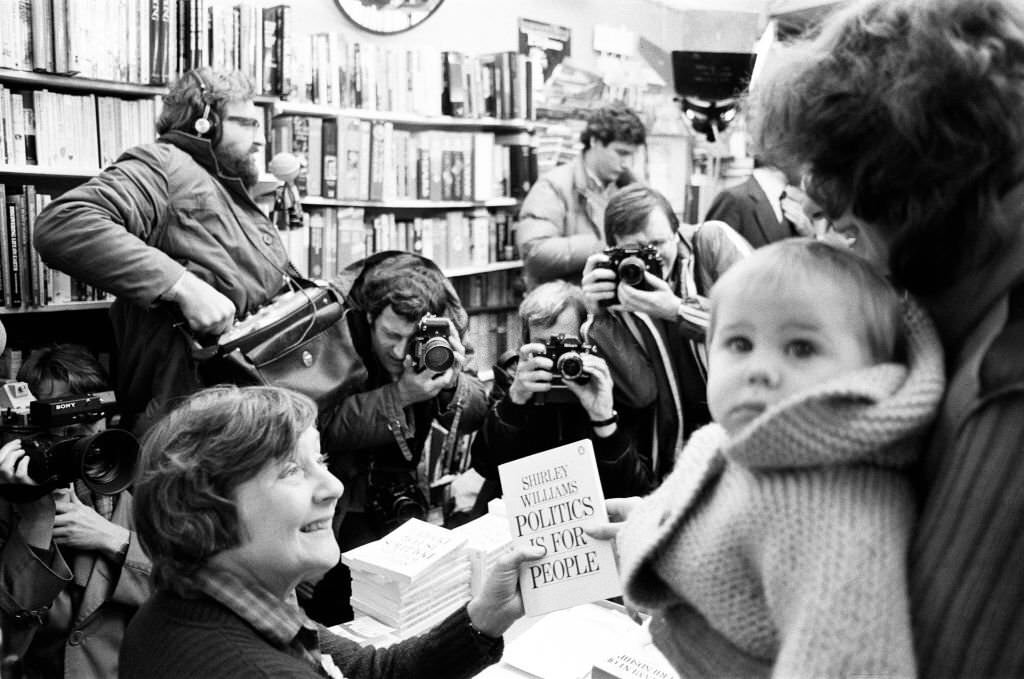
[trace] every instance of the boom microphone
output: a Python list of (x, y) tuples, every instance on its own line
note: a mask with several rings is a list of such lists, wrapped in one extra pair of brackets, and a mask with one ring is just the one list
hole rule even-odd
[(279, 152), (270, 160), (268, 171), (285, 184), (293, 184), (301, 169), (301, 162), (298, 157), (293, 154), (285, 152)]
[(285, 152), (279, 152), (269, 162), (269, 172), (283, 184), (275, 192), (274, 212), (276, 216), (275, 221), (281, 230), (293, 229), (302, 227), (304, 223), (300, 196), (295, 181), (302, 169), (302, 161), (296, 155)]

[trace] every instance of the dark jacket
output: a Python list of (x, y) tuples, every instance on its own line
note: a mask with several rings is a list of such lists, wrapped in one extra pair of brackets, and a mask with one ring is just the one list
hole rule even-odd
[(159, 296), (168, 291), (186, 269), (231, 299), (240, 317), (262, 305), (282, 289), (288, 258), (276, 229), (256, 205), (239, 179), (221, 175), (209, 140), (180, 132), (170, 132), (154, 143), (129, 149), (111, 166), (91, 180), (63, 194), (40, 213), (36, 224), (35, 245), (45, 264), (118, 296), (110, 311), (118, 358), (117, 390), (119, 407), (130, 419), (148, 409), (155, 413), (170, 399), (193, 392), (201, 386), (186, 338), (174, 325), (176, 309), (159, 303)]
[[(708, 319), (705, 295), (709, 292), (710, 285), (733, 264), (751, 252), (750, 246), (722, 222), (706, 222), (687, 238), (680, 233), (676, 263), (667, 279), (679, 299), (691, 300), (687, 316), (669, 321), (631, 312), (606, 312), (595, 316), (588, 330), (588, 337), (606, 356), (618, 390), (629, 395), (653, 391), (655, 399), (630, 425), (635, 427), (636, 441), (641, 450), (650, 451), (656, 484), (671, 471), (676, 453), (689, 434), (710, 421), (706, 393), (707, 364), (704, 342)], [(630, 396), (630, 402), (642, 404), (643, 400)], [(641, 360), (633, 359), (637, 352), (642, 356)]]
[(994, 257), (968, 271), (949, 272), (949, 288), (922, 300), (935, 320), (946, 351), (949, 383), (932, 439), (924, 451), (916, 481), (920, 514), (910, 549), (908, 566), (913, 632), (921, 678), (1024, 677), (1024, 652), (1019, 641), (1024, 633), (1024, 606), (1020, 605), (1024, 584), (1024, 532), (1021, 528), (1024, 505), (1024, 261), (1024, 186), (1018, 186), (1004, 198), (1006, 223), (1016, 225)]
[[(95, 552), (80, 552), (53, 545), (46, 556), (28, 546), (18, 531), (16, 514), (10, 502), (0, 499), (0, 616), (4, 621), (4, 653), (22, 655), (31, 648), (24, 662), (25, 676), (62, 676), (100, 679), (117, 675), (118, 651), (128, 622), (150, 594), (149, 580), (150, 564), (133, 531), (124, 563), (114, 563)], [(111, 520), (116, 525), (131, 528), (132, 497), (123, 491), (116, 499)], [(44, 609), (45, 614), (67, 620), (67, 634), (62, 644), (56, 637), (56, 630), (42, 628), (40, 620), (25, 613)]]
[(622, 421), (634, 418), (620, 414), (620, 422), (614, 434), (606, 438), (596, 437), (586, 412), (578, 403), (555, 403), (518, 405), (511, 400), (496, 381), (492, 394), (494, 403), (474, 441), (472, 449), (473, 468), (486, 480), (498, 480), (498, 465), (571, 442), (589, 438), (593, 443), (601, 482), (605, 497), (645, 496), (655, 485), (649, 454), (642, 454)]
[[(358, 312), (347, 315), (354, 345), (367, 371), (367, 381), (354, 391), (340, 397), (336, 406), (321, 413), (320, 427), (324, 449), (330, 459), (330, 468), (347, 486), (337, 512), (362, 511), (365, 506), (371, 466), (391, 472), (413, 472), (420, 460), (424, 442), (434, 420), (446, 428), (452, 424), (457, 406), (462, 409), (458, 430), (461, 435), (472, 432), (481, 426), (488, 404), (486, 388), (475, 376), (462, 372), (455, 389), (443, 391), (433, 399), (402, 408), (399, 402), (397, 385), (374, 355), (371, 343), (371, 327), (361, 299), (362, 274), (395, 252), (379, 253), (351, 266), (336, 282), (347, 295), (348, 303)], [(406, 459), (398, 443), (399, 437), (407, 443), (413, 459)]]
[[(153, 596), (142, 608), (129, 628), (121, 652), (121, 679), (180, 679), (184, 677), (201, 677), (205, 679), (294, 678), (327, 676), (307, 662), (272, 644), (251, 626), (221, 604), (206, 596), (186, 599), (162, 590)], [(464, 606), (430, 631), (387, 648), (364, 647), (319, 628), (320, 651), (329, 655), (347, 679), (459, 679), (471, 677), (500, 658), (503, 648), (502, 641), (482, 638), (472, 630)]]
[(705, 220), (717, 220), (725, 222), (741, 235), (755, 248), (789, 237), (798, 235), (788, 220), (781, 221), (777, 218), (770, 200), (756, 179), (752, 175), (742, 184), (724, 189), (715, 196), (705, 216)]

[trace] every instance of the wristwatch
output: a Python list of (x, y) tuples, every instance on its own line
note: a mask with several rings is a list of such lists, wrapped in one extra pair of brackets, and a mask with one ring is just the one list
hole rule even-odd
[(593, 420), (590, 420), (591, 427), (598, 428), (614, 424), (618, 422), (618, 413), (613, 409), (611, 416), (606, 419), (597, 421)]

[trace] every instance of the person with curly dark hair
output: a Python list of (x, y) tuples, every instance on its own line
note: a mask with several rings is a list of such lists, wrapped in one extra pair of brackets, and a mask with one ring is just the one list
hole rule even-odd
[[(351, 265), (337, 281), (355, 312), (347, 315), (354, 345), (368, 375), (365, 383), (339, 396), (335, 405), (321, 413), (320, 426), (331, 469), (348, 488), (335, 513), (335, 529), (343, 552), (384, 536), (406, 513), (390, 511), (398, 498), (423, 502), (417, 471), (432, 421), (451, 431), (443, 444), (452, 446), (456, 437), (475, 431), (482, 423), (488, 407), (487, 391), (478, 378), (462, 371), (467, 359), (463, 339), (469, 318), (451, 283), (431, 260), (410, 253), (387, 251)], [(307, 612), (321, 623), (334, 624), (351, 619), (349, 570), (341, 563), (320, 581), (309, 601), (304, 602)], [(443, 372), (419, 368), (411, 355), (419, 322), (429, 313), (448, 323), (447, 336), (455, 362)], [(413, 509), (413, 503), (402, 503), (403, 508)]]
[(605, 248), (604, 210), (611, 192), (634, 181), (629, 166), (638, 147), (646, 142), (646, 133), (643, 123), (634, 111), (620, 104), (612, 104), (591, 111), (580, 137), (583, 147), (581, 155), (572, 163), (556, 167), (538, 180), (525, 198), (520, 211), (516, 234), (517, 244), (523, 256), (527, 286), (531, 288), (545, 281), (563, 278), (578, 283), (588, 256)]

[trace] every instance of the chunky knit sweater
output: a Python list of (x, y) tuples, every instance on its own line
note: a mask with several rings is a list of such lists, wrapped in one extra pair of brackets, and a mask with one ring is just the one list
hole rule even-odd
[[(682, 452), (673, 473), (632, 515), (617, 537), (626, 596), (640, 607), (657, 611), (662, 622), (655, 641), (684, 675), (717, 676), (745, 674), (757, 664), (779, 677), (909, 677), (915, 674), (909, 619), (905, 561), (915, 511), (910, 486), (903, 470), (914, 459), (921, 434), (931, 421), (944, 388), (942, 352), (934, 329), (918, 307), (907, 309), (908, 365), (882, 364), (849, 373), (790, 398), (763, 413), (730, 440), (716, 423), (697, 431)], [(716, 638), (737, 658), (726, 659), (720, 649), (711, 652), (700, 643)]]

